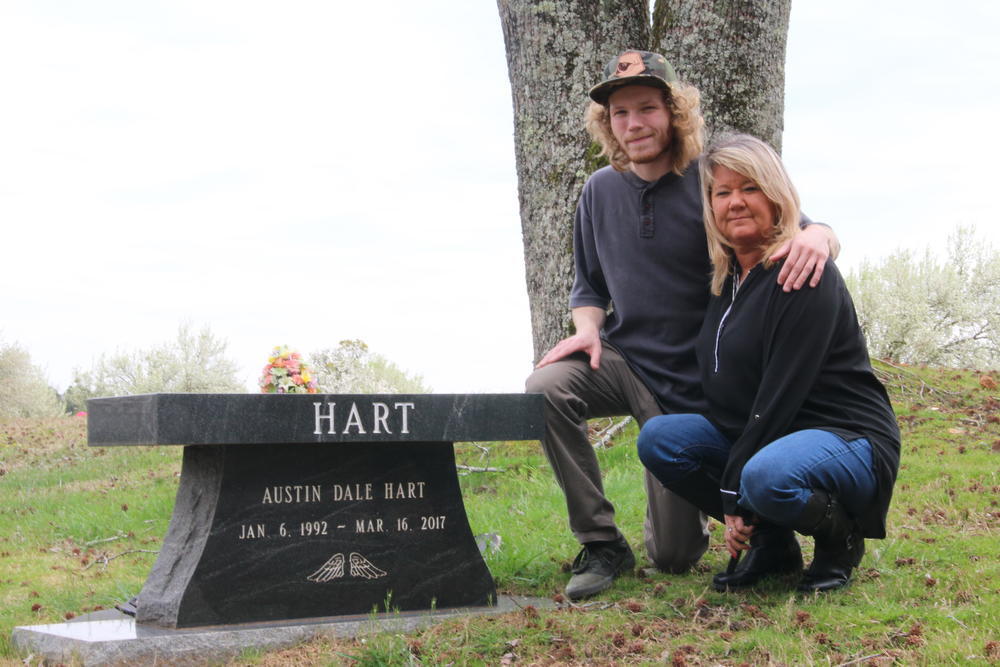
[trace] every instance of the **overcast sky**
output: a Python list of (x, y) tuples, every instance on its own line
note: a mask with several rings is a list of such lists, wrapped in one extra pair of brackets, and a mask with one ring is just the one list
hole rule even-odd
[[(1, 0), (0, 10), (0, 217), (3, 253), (0, 263), (0, 339), (25, 346), (56, 388), (66, 389), (74, 367), (89, 368), (100, 353), (147, 348), (173, 339), (180, 323), (209, 328), (223, 339), (251, 389), (273, 345), (285, 344), (306, 353), (357, 337), (440, 392), (521, 391), (532, 355), (516, 189), (511, 103), (499, 18), (494, 1), (272, 2), (223, 0)], [(897, 247), (942, 247), (957, 223), (976, 224), (982, 237), (1000, 246), (1000, 226), (990, 216), (1000, 145), (995, 128), (1000, 115), (1000, 4), (967, 0), (948, 3), (796, 0), (788, 39), (784, 155), (810, 217), (833, 224), (843, 244), (842, 268), (884, 256)]]

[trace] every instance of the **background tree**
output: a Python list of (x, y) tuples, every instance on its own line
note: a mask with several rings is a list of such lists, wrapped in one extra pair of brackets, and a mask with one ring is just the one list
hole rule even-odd
[(362, 340), (342, 340), (336, 349), (324, 349), (310, 355), (309, 360), (321, 392), (329, 393), (430, 393), (420, 375), (410, 375), (381, 355), (370, 352), (368, 346)]
[(17, 343), (0, 343), (0, 418), (33, 417), (48, 417), (64, 414), (64, 406), (57, 393), (47, 382), (41, 369), (31, 362), (30, 354)]
[(682, 78), (700, 88), (709, 130), (736, 130), (762, 137), (780, 150), (784, 91), (784, 62), (790, 0), (734, 0), (726, 3), (706, 0), (657, 0), (651, 15), (648, 0), (562, 0), (556, 3), (533, 0), (498, 0), (512, 91), (520, 210), (535, 359), (570, 332), (568, 296), (572, 281), (572, 221), (576, 203), (587, 176), (600, 165), (582, 123), (589, 88), (598, 81), (604, 64), (615, 54), (630, 47), (666, 54)]
[(921, 256), (901, 249), (878, 262), (864, 262), (847, 276), (847, 280), (870, 353), (874, 357), (910, 363), (957, 367), (1000, 368), (1000, 253), (978, 237), (973, 227), (959, 226), (949, 239), (947, 257), (942, 260), (934, 256), (928, 247)]
[(201, 393), (246, 392), (246, 387), (238, 380), (238, 365), (225, 356), (227, 343), (215, 337), (207, 326), (197, 333), (193, 333), (188, 325), (181, 325), (174, 341), (146, 350), (102, 355), (89, 371), (75, 370), (73, 382), (66, 392), (66, 403), (71, 410), (85, 410), (86, 398), (164, 392)]

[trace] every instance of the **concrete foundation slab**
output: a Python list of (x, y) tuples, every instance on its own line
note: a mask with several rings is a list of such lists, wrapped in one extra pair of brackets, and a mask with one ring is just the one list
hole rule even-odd
[(135, 624), (135, 619), (116, 610), (105, 610), (84, 615), (65, 623), (16, 627), (13, 633), (13, 643), (18, 649), (53, 662), (88, 665), (155, 664), (196, 665), (233, 659), (246, 649), (276, 650), (321, 637), (344, 639), (381, 632), (409, 632), (460, 616), (512, 613), (526, 607), (551, 608), (556, 605), (551, 599), (501, 595), (496, 606), (330, 617), (291, 622), (260, 623), (180, 629), (164, 629)]

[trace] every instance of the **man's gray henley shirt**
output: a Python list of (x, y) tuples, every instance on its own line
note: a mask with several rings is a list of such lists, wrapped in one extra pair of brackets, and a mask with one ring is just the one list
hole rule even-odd
[(705, 413), (708, 408), (702, 392), (694, 347), (710, 295), (710, 265), (703, 223), (698, 164), (692, 163), (682, 177), (670, 172), (654, 183), (646, 182), (630, 171), (619, 172), (608, 166), (595, 172), (585, 184), (577, 207), (574, 236), (576, 276), (570, 299), (570, 307), (592, 306), (610, 310), (602, 332), (605, 340), (619, 350), (647, 385), (666, 412)]

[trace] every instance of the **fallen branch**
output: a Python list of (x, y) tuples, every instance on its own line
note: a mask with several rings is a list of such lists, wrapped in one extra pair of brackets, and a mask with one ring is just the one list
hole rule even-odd
[(94, 561), (83, 568), (85, 571), (99, 562), (101, 562), (105, 569), (110, 561), (122, 556), (135, 553), (149, 553), (158, 554), (160, 550), (131, 549), (120, 553), (110, 557), (105, 556)]
[(505, 472), (505, 469), (492, 467), (477, 467), (464, 465), (460, 464), (456, 464), (456, 469), (464, 470), (470, 472)]
[(593, 445), (595, 449), (601, 449), (607, 446), (608, 443), (632, 421), (632, 417), (629, 416), (616, 423), (614, 423), (610, 426), (597, 434), (599, 437), (598, 441)]
[[(474, 472), (505, 472), (505, 469), (491, 467), (487, 465), (481, 466), (469, 466), (460, 464), (456, 464), (456, 468), (466, 472), (460, 472), (459, 475), (467, 475)], [(481, 453), (480, 460), (488, 463), (491, 455), (491, 448), (478, 442), (470, 442), (469, 444), (479, 449)]]
[(865, 656), (842, 663), (838, 664), (837, 667), (848, 667), (846, 666), (857, 664), (867, 660), (879, 657), (884, 655), (884, 653), (880, 652), (878, 653)]
[(590, 601), (592, 602), (581, 603), (579, 604), (572, 602), (567, 603), (570, 607), (586, 611), (601, 611), (616, 606), (614, 602), (606, 601)]
[(103, 543), (113, 541), (127, 537), (124, 533), (120, 533), (116, 536), (90, 541), (85, 543), (84, 542), (84, 546), (91, 546), (95, 544)]
[[(888, 361), (882, 359), (874, 360), (873, 367), (876, 376), (886, 384), (888, 380), (894, 379), (899, 381), (899, 387), (901, 391), (905, 393), (906, 388), (903, 383), (908, 380), (920, 382), (920, 386), (918, 390), (910, 389), (919, 396), (918, 397), (923, 398), (924, 390), (928, 390), (932, 393), (944, 394), (951, 396), (960, 396), (961, 392), (952, 391), (944, 389), (928, 384), (913, 371)], [(898, 373), (892, 373), (883, 369), (878, 368), (876, 364), (881, 364), (895, 369)]]

